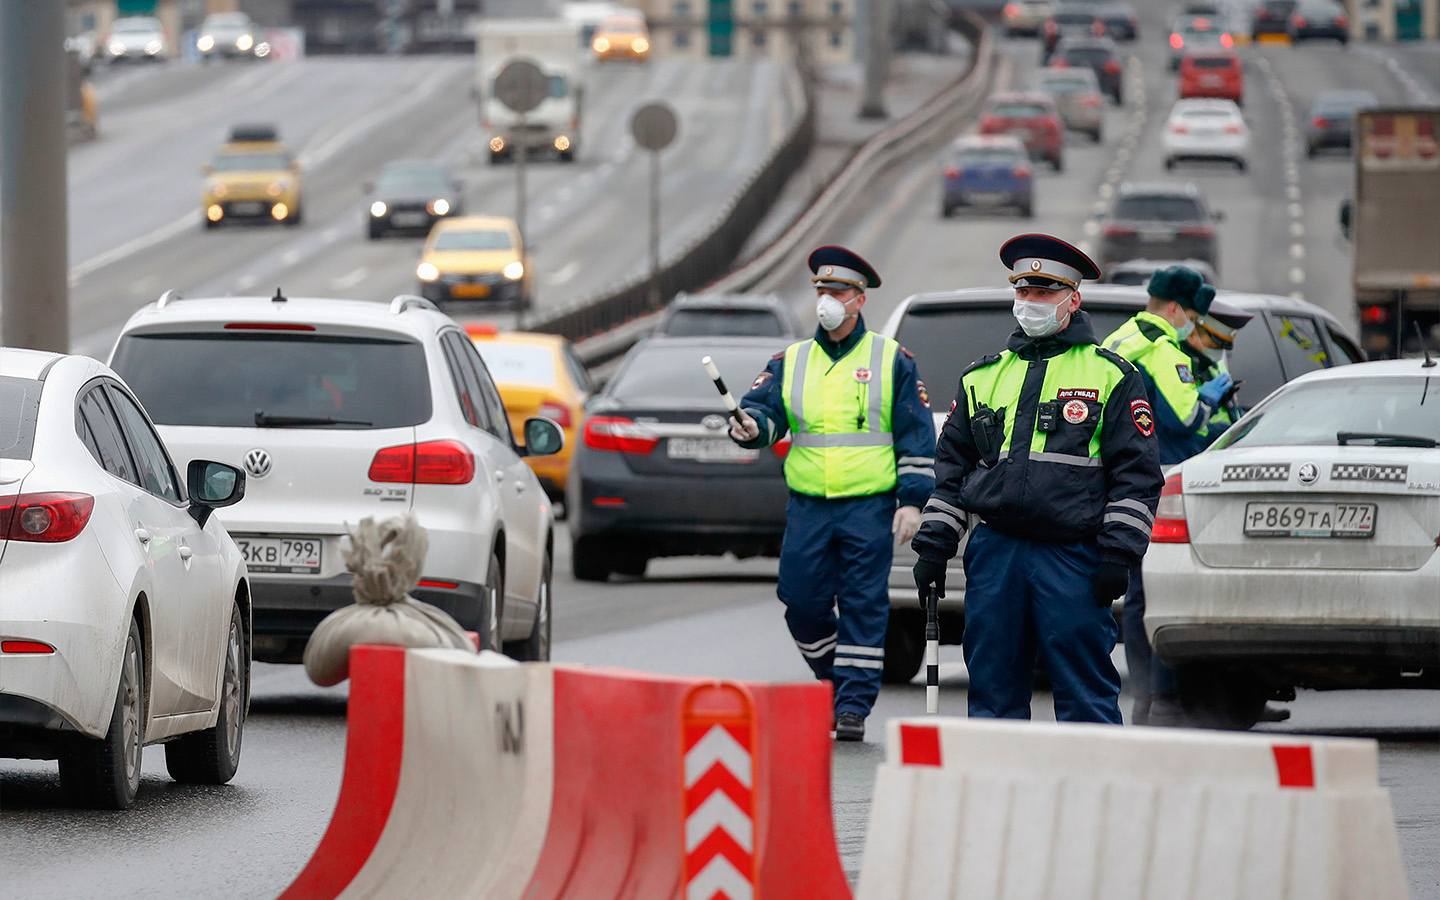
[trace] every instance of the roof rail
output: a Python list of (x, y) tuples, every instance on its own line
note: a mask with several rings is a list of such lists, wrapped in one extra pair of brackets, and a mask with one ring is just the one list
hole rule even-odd
[(169, 303), (185, 299), (178, 290), (170, 289), (164, 292), (159, 298), (156, 303), (156, 309), (161, 310), (165, 309)]
[(439, 308), (429, 300), (415, 295), (402, 294), (394, 297), (390, 306), (390, 314), (400, 314), (411, 308), (420, 308), (439, 312)]

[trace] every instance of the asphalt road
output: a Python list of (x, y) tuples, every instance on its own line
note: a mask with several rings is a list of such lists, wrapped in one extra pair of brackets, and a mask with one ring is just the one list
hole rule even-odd
[[(5, 893), (24, 897), (272, 898), (300, 871), (324, 829), (338, 791), (344, 740), (344, 689), (316, 689), (298, 667), (258, 666), (241, 770), (232, 784), (219, 788), (182, 787), (167, 780), (159, 748), (149, 749), (140, 799), (129, 813), (80, 812), (63, 807), (53, 764), (0, 760), (0, 856)], [(385, 110), (389, 88), (410, 98), (393, 120), (336, 149), (312, 180), (316, 215), (298, 234), (273, 228), (201, 234), (198, 218), (170, 238), (78, 280), (76, 333), (100, 333), (171, 283), (225, 291), (252, 273), (261, 289), (275, 278), (319, 292), (363, 266), (368, 270), (344, 295), (383, 298), (406, 287), (413, 244), (368, 245), (361, 239), (358, 182), (392, 154), (441, 156), (467, 147), (468, 118), (443, 114), (464, 99), (464, 74), (436, 75), (399, 61), (369, 82), (376, 93), (365, 109)], [(1034, 222), (995, 216), (939, 220), (937, 148), (920, 147), (844, 211), (827, 239), (856, 246), (877, 266), (887, 282), (870, 300), (866, 317), (877, 325), (900, 298), (920, 289), (1004, 284), (996, 251), (1003, 239), (1032, 228), (1084, 240), (1110, 189), (1122, 179), (1162, 178), (1156, 132), (1174, 96), (1173, 77), (1165, 70), (1159, 13), (1146, 13), (1143, 42), (1132, 45), (1130, 106), (1108, 110), (1104, 146), (1070, 143), (1064, 174), (1043, 173)], [(1194, 179), (1227, 217), (1221, 229), (1222, 285), (1279, 293), (1296, 292), (1345, 316), (1346, 249), (1337, 240), (1334, 211), (1349, 189), (1349, 166), (1343, 158), (1305, 161), (1286, 140), (1286, 121), (1300, 122), (1319, 86), (1370, 88), (1384, 101), (1406, 96), (1385, 57), (1317, 46), (1248, 49), (1246, 113), (1253, 129), (1253, 168), (1243, 175), (1219, 166), (1178, 169), (1174, 176)], [(788, 637), (774, 592), (775, 560), (685, 559), (652, 561), (648, 577), (595, 584), (572, 581), (563, 526), (557, 538), (555, 659), (681, 674), (772, 680), (806, 679), (809, 674)], [(1291, 721), (1266, 728), (1283, 733), (1358, 736), (1380, 741), (1381, 781), (1391, 792), (1413, 898), (1440, 898), (1440, 692), (1304, 692), (1292, 705)], [(165, 118), (174, 140), (192, 140), (192, 152), (175, 166), (172, 209), (133, 208), (123, 199), (71, 197), (73, 206), (90, 203), (147, 217), (129, 233), (143, 234), (181, 216), (199, 188), (195, 168), (235, 116), (263, 114), (242, 105), (210, 116), (210, 105), (236, 101), (224, 73), (201, 72), (174, 115), (147, 78), (135, 78), (124, 90), (153, 94), (109, 107), (101, 124), (119, 145), (127, 108), (135, 110), (134, 131), (144, 131), (147, 117)], [(625, 229), (604, 226), (634, 202), (621, 175), (644, 169), (615, 161), (625, 142), (615, 136), (608, 175), (604, 153), (574, 170), (595, 172), (594, 203), (613, 212), (595, 215), (568, 173), (554, 177), (554, 231), (538, 233), (548, 259), (585, 268), (554, 289), (557, 298), (612, 261), (601, 251)], [(836, 746), (833, 768), (836, 830), (846, 868), (853, 878), (860, 865), (875, 765), (883, 758), (883, 721), (923, 711), (923, 688), (910, 685), (883, 689), (865, 744)], [(966, 676), (956, 647), (942, 649), (942, 712), (964, 712)], [(344, 130), (334, 122), (305, 133), (280, 118), (286, 136), (317, 155)], [(1038, 55), (1032, 42), (1004, 42), (1012, 83), (1023, 84)], [(774, 280), (802, 309), (810, 304), (798, 265)], [(718, 70), (701, 66), (708, 74), (682, 71), (676, 82), (699, 94)], [(336, 59), (336, 78), (358, 84), (366, 64)], [(612, 73), (616, 79), (660, 79), (665, 65)], [(405, 145), (427, 122), (426, 154)], [(269, 95), (283, 99), (305, 81), (298, 76)], [(1048, 696), (1038, 694), (1034, 717), (1052, 717)], [(732, 76), (747, 86), (760, 74), (741, 69)], [(111, 247), (98, 236), (87, 252), (98, 255)], [(158, 139), (131, 159), (164, 150)], [(568, 234), (577, 256), (561, 256)], [(326, 94), (312, 87), (311, 107)]]

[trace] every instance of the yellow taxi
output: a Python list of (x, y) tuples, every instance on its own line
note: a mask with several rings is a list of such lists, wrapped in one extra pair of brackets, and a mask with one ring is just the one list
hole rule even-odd
[(634, 15), (618, 15), (604, 18), (596, 27), (591, 45), (597, 61), (626, 60), (643, 62), (648, 61), (652, 44), (647, 27), (642, 17)]
[(438, 303), (454, 300), (477, 300), (525, 304), (531, 296), (533, 274), (529, 254), (525, 251), (514, 219), (491, 216), (460, 216), (439, 220), (432, 228), (424, 245), (416, 271), (422, 297)]
[(527, 417), (544, 416), (560, 426), (565, 436), (565, 446), (553, 456), (525, 458), (552, 500), (563, 501), (573, 449), (586, 400), (594, 389), (585, 368), (566, 339), (557, 335), (523, 332), (500, 332), (492, 323), (472, 322), (465, 327), (497, 386), (518, 442), (523, 442), (523, 423)]
[(290, 226), (299, 225), (302, 220), (302, 180), (299, 166), (271, 126), (237, 126), (231, 131), (230, 139), (202, 171), (205, 176), (202, 204), (206, 229), (217, 227), (224, 222), (239, 219), (280, 222)]

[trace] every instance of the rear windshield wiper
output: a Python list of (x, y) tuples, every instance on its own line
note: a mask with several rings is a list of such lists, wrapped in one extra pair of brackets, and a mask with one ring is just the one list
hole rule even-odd
[(1337, 433), (1336, 438), (1339, 445), (1346, 446), (1350, 441), (1363, 440), (1369, 440), (1374, 442), (1375, 446), (1434, 448), (1440, 445), (1437, 440), (1427, 437), (1368, 432), (1347, 432), (1343, 431)]
[(262, 410), (256, 410), (254, 414), (254, 424), (258, 427), (297, 427), (331, 425), (342, 425), (371, 426), (372, 422), (368, 421), (341, 419), (329, 417), (299, 416), (280, 416), (267, 414)]

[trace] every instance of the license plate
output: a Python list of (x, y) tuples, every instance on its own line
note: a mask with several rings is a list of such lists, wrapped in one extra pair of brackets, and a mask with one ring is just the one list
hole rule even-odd
[(1202, 78), (1202, 85), (1209, 87), (1220, 86), (1222, 83), (1222, 79), (1217, 76), (1206, 76)]
[(261, 202), (251, 201), (243, 201), (230, 204), (230, 211), (231, 215), (246, 216), (259, 215), (263, 213), (265, 209), (265, 204)]
[(246, 562), (250, 572), (257, 573), (316, 574), (320, 572), (322, 553), (322, 538), (312, 536), (269, 537), (232, 535)]
[(1376, 503), (1259, 503), (1246, 503), (1244, 533), (1252, 537), (1303, 537), (1368, 538), (1373, 536), (1376, 516)]
[(758, 459), (759, 450), (743, 448), (728, 440), (681, 438), (669, 438), (667, 442), (667, 457), (674, 459), (684, 459), (703, 462), (745, 463)]
[(1145, 229), (1140, 231), (1140, 237), (1143, 241), (1150, 242), (1157, 242), (1168, 241), (1172, 239), (1173, 233), (1167, 230), (1155, 230)]
[(392, 225), (399, 227), (412, 227), (428, 224), (429, 220), (428, 214), (421, 212), (400, 212), (392, 214), (391, 221)]
[(992, 205), (1004, 202), (1007, 198), (1006, 194), (1002, 192), (970, 192), (965, 195), (967, 202), (973, 203), (979, 205)]
[(478, 298), (482, 298), (487, 297), (490, 293), (490, 286), (483, 284), (458, 284), (451, 287), (451, 297)]

